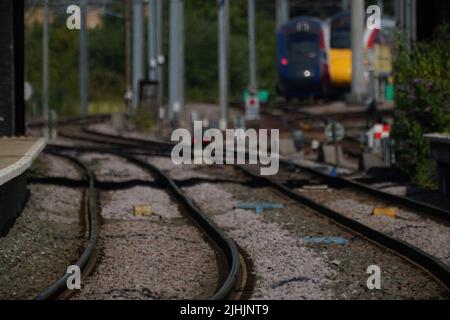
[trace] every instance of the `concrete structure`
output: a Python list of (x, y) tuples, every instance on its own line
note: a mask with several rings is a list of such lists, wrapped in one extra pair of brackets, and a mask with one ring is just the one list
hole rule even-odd
[(29, 193), (26, 188), (26, 171), (31, 165), (33, 161), (45, 147), (45, 139), (27, 138), (2, 138), (0, 141), (0, 236), (4, 236), (9, 231), (10, 227), (14, 224), (15, 220), (20, 214), (26, 202)]
[(432, 151), (432, 156), (435, 161), (438, 172), (439, 180), (439, 186), (441, 193), (445, 196), (450, 196), (450, 133), (437, 133), (433, 134), (427, 134), (423, 137), (430, 142)]

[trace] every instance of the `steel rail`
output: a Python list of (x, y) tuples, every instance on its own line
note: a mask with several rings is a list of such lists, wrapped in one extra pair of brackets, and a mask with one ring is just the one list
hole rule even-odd
[[(109, 119), (110, 119), (111, 115), (109, 114), (94, 114), (96, 115), (83, 116), (69, 117), (64, 119), (58, 120), (55, 121), (54, 125), (58, 126), (59, 125), (82, 124), (89, 124), (103, 122)], [(45, 124), (44, 120), (32, 120), (27, 123), (28, 127), (32, 128), (36, 128), (43, 127)]]
[[(450, 268), (435, 257), (412, 245), (404, 241), (396, 239), (392, 237), (345, 216), (307, 197), (300, 195), (284, 185), (265, 177), (257, 176), (240, 166), (236, 166), (253, 178), (277, 189), (291, 198), (321, 214), (347, 229), (397, 254), (419, 266), (431, 274), (438, 280), (443, 283), (446, 288), (450, 290)], [(293, 168), (304, 170), (318, 176), (327, 181), (332, 185), (344, 186), (364, 192), (382, 199), (400, 204), (416, 211), (449, 221), (450, 214), (445, 210), (403, 197), (398, 196), (387, 193), (344, 178), (334, 177), (320, 172), (314, 169), (302, 166), (289, 161), (280, 159), (280, 164)], [(135, 142), (142, 143), (139, 139), (135, 139)], [(112, 138), (114, 135), (105, 134)], [(96, 133), (91, 131), (92, 135)]]
[[(87, 205), (88, 213), (88, 218), (89, 236), (88, 243), (83, 252), (74, 265), (78, 265), (83, 272), (92, 258), (97, 243), (99, 231), (97, 213), (94, 181), (95, 183), (95, 178), (92, 172), (79, 160), (70, 156), (57, 153), (51, 151), (45, 150), (47, 153), (67, 159), (75, 164), (83, 170), (88, 179), (89, 184), (88, 191), (88, 201)], [(57, 280), (38, 294), (35, 298), (35, 300), (46, 300), (55, 298), (66, 290), (67, 281), (70, 275), (65, 273)]]
[(450, 267), (446, 265), (438, 259), (418, 248), (406, 242), (394, 238), (386, 234), (371, 228), (357, 221), (347, 217), (330, 208), (323, 205), (307, 197), (295, 192), (281, 183), (266, 177), (258, 176), (241, 166), (235, 166), (254, 179), (260, 181), (269, 186), (280, 191), (285, 195), (303, 205), (307, 206), (323, 216), (328, 218), (347, 229), (375, 243), (396, 253), (424, 269), (433, 275), (438, 280), (450, 291)]
[[(189, 216), (199, 227), (203, 231), (208, 235), (217, 247), (221, 250), (227, 261), (227, 274), (224, 280), (218, 289), (210, 299), (213, 300), (223, 300), (230, 296), (237, 285), (241, 272), (241, 258), (239, 250), (233, 240), (229, 237), (206, 216), (184, 193), (178, 186), (175, 181), (160, 169), (153, 165), (143, 161), (128, 153), (128, 150), (103, 150), (98, 148), (91, 151), (116, 155), (122, 157), (128, 161), (135, 164), (159, 177), (164, 184), (174, 195), (178, 201), (182, 204)], [(56, 145), (50, 145), (51, 150), (73, 150), (73, 147), (60, 147)]]
[[(317, 176), (333, 185), (347, 187), (370, 195), (379, 199), (397, 204), (414, 211), (420, 214), (429, 216), (443, 220), (450, 223), (450, 212), (434, 206), (418, 201), (402, 196), (392, 194), (382, 191), (352, 180), (340, 177), (335, 177), (321, 172), (312, 168), (300, 165), (291, 161), (280, 159), (280, 164), (288, 167), (306, 171)], [(120, 137), (112, 134), (100, 133), (93, 130), (88, 130), (89, 134), (112, 138), (117, 138), (125, 141), (129, 138)], [(132, 138), (130, 140), (142, 147), (147, 148), (153, 142), (141, 139)], [(158, 145), (162, 145), (165, 143), (167, 147), (171, 146), (172, 144), (165, 142), (158, 142)]]
[(335, 177), (319, 171), (313, 168), (308, 167), (286, 160), (280, 159), (280, 164), (281, 164), (291, 169), (296, 169), (306, 171), (311, 174), (317, 176), (332, 185), (346, 187), (369, 195), (378, 199), (400, 205), (413, 211), (423, 216), (425, 215), (431, 217), (440, 219), (446, 222), (450, 222), (450, 212), (440, 208), (418, 201), (402, 196), (396, 195), (382, 191), (358, 182), (342, 177)]
[(133, 163), (155, 174), (168, 186), (179, 202), (183, 204), (184, 207), (190, 216), (201, 228), (215, 242), (225, 255), (228, 265), (228, 274), (220, 287), (210, 299), (211, 300), (222, 300), (227, 298), (232, 292), (235, 287), (240, 275), (240, 253), (234, 241), (223, 232), (212, 220), (208, 218), (178, 186), (175, 181), (160, 169), (153, 165), (129, 155), (122, 154), (121, 156)]

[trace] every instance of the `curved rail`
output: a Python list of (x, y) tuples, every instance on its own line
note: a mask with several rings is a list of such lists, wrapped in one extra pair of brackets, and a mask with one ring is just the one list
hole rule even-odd
[[(369, 194), (382, 200), (388, 201), (405, 207), (423, 214), (444, 220), (450, 223), (450, 212), (434, 206), (402, 196), (394, 195), (348, 179), (340, 177), (335, 177), (321, 172), (312, 168), (300, 165), (291, 161), (280, 159), (280, 164), (284, 165), (290, 168), (303, 170), (317, 176), (326, 181), (331, 185), (335, 185), (347, 187)], [(83, 131), (95, 135), (101, 136), (107, 138), (115, 138), (124, 142), (128, 140), (144, 148), (148, 148), (155, 143), (169, 147), (173, 145), (171, 143), (159, 141), (151, 141), (135, 138), (126, 138), (111, 134), (102, 133), (92, 130), (84, 128)]]
[(121, 156), (133, 163), (157, 175), (170, 189), (180, 203), (182, 203), (189, 215), (208, 235), (222, 251), (226, 258), (228, 265), (228, 274), (220, 287), (210, 299), (213, 300), (222, 300), (228, 297), (233, 290), (240, 276), (240, 253), (234, 241), (230, 238), (205, 215), (184, 193), (172, 179), (160, 169), (155, 166), (129, 155), (122, 154)]
[[(450, 268), (439, 260), (420, 249), (406, 242), (394, 238), (354, 220), (346, 217), (339, 213), (329, 208), (295, 192), (281, 183), (272, 180), (266, 177), (256, 176), (242, 167), (236, 166), (257, 180), (265, 183), (279, 190), (294, 200), (313, 209), (320, 214), (329, 218), (346, 228), (381, 246), (393, 251), (410, 261), (418, 265), (429, 272), (441, 282), (450, 290)], [(384, 192), (344, 178), (330, 176), (313, 169), (296, 164), (290, 161), (280, 159), (280, 163), (291, 168), (305, 170), (327, 181), (332, 185), (344, 186), (368, 193), (373, 196), (392, 202), (399, 204), (424, 214), (439, 218), (448, 221), (450, 220), (450, 213), (444, 210), (416, 201)], [(144, 147), (144, 142), (150, 142), (140, 139), (131, 139), (135, 143), (140, 144)], [(100, 134), (98, 135), (111, 138), (116, 136), (111, 134)], [(97, 134), (97, 132), (90, 130), (90, 134)]]
[(359, 191), (368, 194), (381, 200), (388, 201), (405, 207), (422, 215), (427, 215), (431, 217), (440, 219), (447, 222), (450, 222), (450, 212), (434, 206), (402, 196), (400, 196), (385, 192), (355, 181), (346, 178), (330, 176), (315, 169), (300, 165), (291, 161), (283, 160), (281, 158), (279, 163), (291, 169), (296, 169), (306, 171), (311, 174), (317, 176), (331, 185), (345, 187)]
[[(190, 217), (199, 227), (203, 231), (208, 235), (213, 242), (220, 250), (227, 262), (227, 274), (223, 281), (210, 300), (221, 300), (225, 299), (231, 295), (241, 276), (241, 256), (238, 248), (232, 239), (230, 238), (219, 228), (197, 207), (193, 203), (170, 177), (157, 167), (141, 160), (123, 150), (102, 150), (100, 149), (95, 151), (112, 154), (122, 157), (128, 161), (135, 164), (159, 177), (174, 195), (179, 202), (183, 205)], [(58, 146), (53, 145), (51, 150), (59, 150)], [(66, 278), (59, 280), (65, 285)], [(61, 150), (67, 150), (64, 146)]]
[(400, 255), (418, 265), (432, 274), (437, 279), (444, 284), (446, 288), (450, 290), (450, 268), (439, 260), (420, 249), (406, 242), (394, 238), (386, 234), (371, 228), (357, 221), (347, 217), (328, 207), (300, 194), (295, 192), (281, 183), (265, 177), (256, 175), (241, 166), (236, 166), (242, 171), (253, 178), (262, 182), (280, 191), (285, 195), (294, 200), (310, 208), (333, 221), (357, 234), (399, 254)]
[[(76, 262), (75, 265), (79, 266), (83, 272), (91, 260), (97, 243), (99, 230), (98, 225), (95, 192), (94, 182), (95, 178), (92, 172), (80, 161), (70, 156), (48, 151), (44, 151), (48, 153), (56, 156), (65, 158), (74, 163), (83, 170), (88, 179), (89, 186), (88, 189), (88, 202), (87, 200), (89, 236), (88, 244), (81, 255)], [(66, 290), (66, 282), (70, 275), (66, 273), (52, 284), (40, 292), (35, 298), (37, 300), (51, 299), (56, 297)]]

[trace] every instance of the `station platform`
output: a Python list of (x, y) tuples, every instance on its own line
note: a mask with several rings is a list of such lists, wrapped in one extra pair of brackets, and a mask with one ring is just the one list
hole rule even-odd
[(28, 192), (26, 186), (26, 172), (36, 158), (46, 145), (46, 140), (42, 138), (16, 137), (9, 137), (7, 138), (0, 138), (0, 236), (5, 235), (13, 224), (15, 220), (20, 214), (25, 204), (28, 197)]

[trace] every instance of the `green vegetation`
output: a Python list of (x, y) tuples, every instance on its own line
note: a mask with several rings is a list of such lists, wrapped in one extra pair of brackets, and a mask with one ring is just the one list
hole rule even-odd
[(30, 178), (35, 178), (44, 177), (48, 175), (48, 164), (43, 158), (39, 157), (33, 161), (33, 162), (33, 163), (31, 167), (27, 170), (27, 177)]
[[(186, 101), (217, 101), (218, 63), (217, 34), (217, 6), (215, 1), (190, 0), (185, 2), (185, 82)], [(124, 84), (124, 32), (123, 19), (102, 13), (102, 25), (88, 31), (89, 53), (89, 90), (90, 112), (116, 110), (123, 104)], [(50, 29), (50, 106), (62, 116), (77, 114), (79, 109), (79, 86), (78, 82), (79, 72), (79, 31), (67, 29), (64, 6), (51, 8), (52, 18)], [(233, 99), (240, 99), (248, 81), (247, 16), (247, 1), (232, 1), (230, 8), (230, 94)], [(259, 86), (274, 92), (276, 81), (275, 52), (275, 1), (257, 1), (257, 57)], [(26, 79), (34, 86), (34, 96), (28, 104), (29, 111), (34, 104), (40, 115), (42, 95), (42, 24), (36, 23), (26, 27)], [(168, 5), (165, 9), (164, 51), (168, 54)], [(108, 10), (121, 14), (123, 9), (121, 4), (108, 5)], [(27, 15), (40, 15), (36, 9), (29, 9)], [(165, 89), (167, 95), (167, 75), (168, 63), (165, 67)]]
[(409, 55), (404, 41), (399, 41), (397, 56), (394, 67), (395, 68), (396, 100), (397, 109), (393, 135), (397, 142), (397, 156), (398, 168), (412, 176), (412, 182), (421, 185), (431, 185), (434, 172), (433, 163), (430, 157), (430, 147), (428, 142), (423, 139), (423, 134), (434, 132), (450, 132), (450, 71), (450, 28), (443, 27), (437, 31), (435, 39), (429, 42), (419, 43), (414, 46)]

